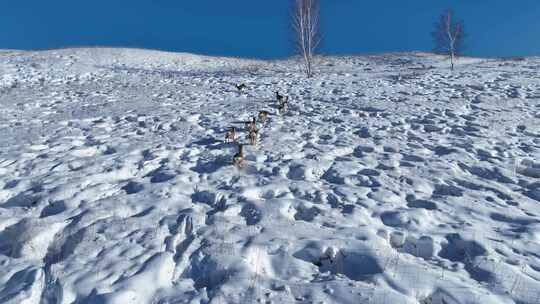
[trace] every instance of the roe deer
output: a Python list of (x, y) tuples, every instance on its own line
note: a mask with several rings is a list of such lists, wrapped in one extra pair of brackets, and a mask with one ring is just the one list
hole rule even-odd
[(261, 123), (263, 123), (267, 121), (269, 113), (268, 111), (260, 111), (258, 115), (258, 118)]
[(252, 145), (252, 146), (256, 145), (258, 133), (258, 130), (251, 130), (248, 135), (247, 137), (248, 137), (250, 145)]
[(225, 142), (227, 142), (227, 143), (232, 141), (233, 143), (236, 139), (236, 128), (234, 127), (232, 127), (226, 132), (225, 137)]
[(252, 117), (252, 120), (245, 123), (245, 126), (248, 132), (252, 130), (255, 130), (256, 128), (256, 118), (254, 117)]
[(233, 157), (233, 165), (237, 166), (241, 166), (244, 160), (243, 144), (239, 144), (238, 147), (238, 151)]

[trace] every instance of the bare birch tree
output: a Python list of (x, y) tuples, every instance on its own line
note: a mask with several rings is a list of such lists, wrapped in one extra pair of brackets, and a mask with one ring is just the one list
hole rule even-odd
[(303, 60), (303, 67), (307, 77), (309, 78), (313, 76), (314, 60), (315, 53), (321, 41), (320, 26), (320, 5), (319, 0), (294, 0), (291, 15), (292, 20), (293, 40), (297, 54), (301, 56)]
[(432, 34), (435, 45), (435, 52), (438, 53), (448, 55), (451, 61), (451, 70), (454, 70), (454, 64), (455, 58), (461, 54), (463, 47), (464, 38), (465, 36), (463, 20), (457, 20), (452, 9), (448, 9), (440, 16), (440, 20), (435, 25), (435, 29)]

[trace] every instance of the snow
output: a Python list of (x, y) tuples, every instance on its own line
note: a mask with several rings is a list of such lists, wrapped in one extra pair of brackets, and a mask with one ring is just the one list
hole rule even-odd
[[(444, 59), (424, 52), (321, 58), (316, 77), (305, 80), (294, 60), (261, 61), (131, 49), (80, 48), (36, 52), (0, 51), (0, 303), (9, 303), (381, 303), (455, 304), (460, 303), (540, 303), (540, 75), (540, 57), (515, 60), (462, 58), (453, 73)], [(270, 111), (268, 122), (261, 124), (257, 146), (246, 146), (245, 161), (240, 169), (231, 164), (237, 145), (224, 142), (225, 131), (235, 125), (240, 142), (247, 142), (243, 123), (262, 110)], [(289, 110), (280, 116), (275, 101), (275, 90), (291, 97)], [(240, 93), (233, 85), (243, 83), (248, 87)]]

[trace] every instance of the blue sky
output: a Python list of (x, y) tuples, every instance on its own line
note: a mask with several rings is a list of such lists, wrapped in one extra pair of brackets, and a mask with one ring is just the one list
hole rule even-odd
[[(74, 46), (118, 46), (137, 47), (230, 56), (269, 58), (285, 57), (291, 54), (288, 24), (288, 0), (83, 0), (6, 0), (0, 11), (0, 48), (23, 49), (38, 49)], [(533, 0), (321, 0), (324, 38), (323, 52), (327, 54), (349, 54), (432, 49), (431, 32), (432, 26), (443, 9), (452, 7), (460, 17), (464, 19), (468, 36), (466, 54), (478, 56), (499, 56), (540, 55), (540, 0)]]

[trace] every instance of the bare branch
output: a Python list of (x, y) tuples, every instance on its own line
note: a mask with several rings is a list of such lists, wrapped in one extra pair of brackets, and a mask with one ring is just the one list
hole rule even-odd
[(448, 8), (441, 16), (439, 22), (435, 24), (435, 28), (432, 35), (435, 45), (434, 51), (437, 53), (448, 55), (451, 61), (451, 69), (454, 70), (454, 59), (461, 54), (463, 47), (463, 43), (465, 36), (463, 28), (464, 28), (463, 21), (456, 21), (454, 17), (454, 12)]

